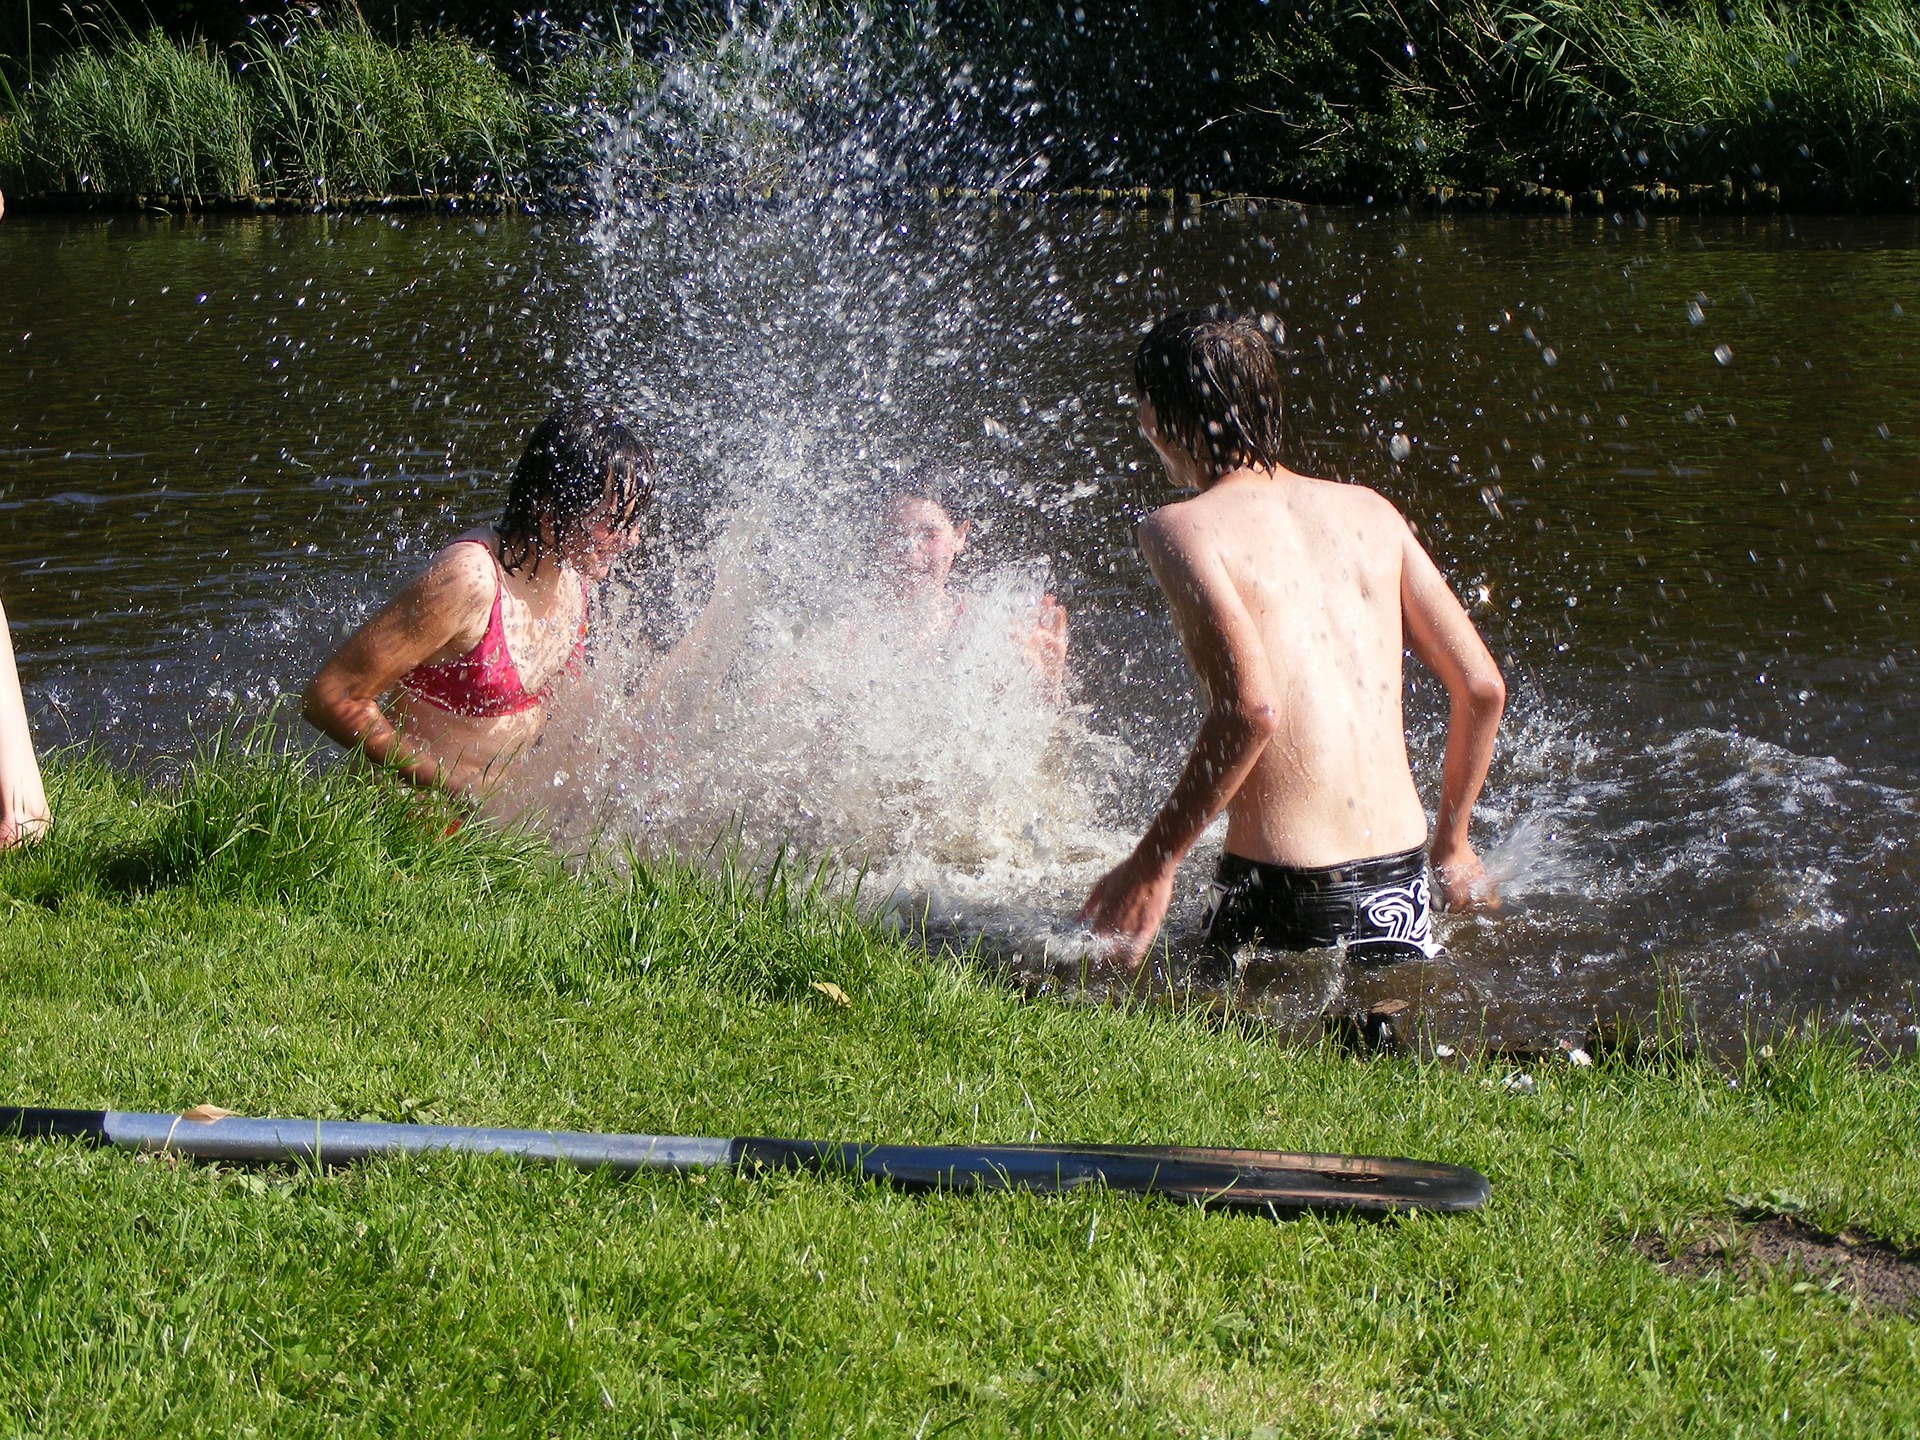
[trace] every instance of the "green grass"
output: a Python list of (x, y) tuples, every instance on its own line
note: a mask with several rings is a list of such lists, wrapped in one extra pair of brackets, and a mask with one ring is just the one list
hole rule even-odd
[[(458, 1158), (334, 1171), (231, 1169), (0, 1141), (0, 1426), (11, 1433), (1442, 1435), (1892, 1434), (1920, 1425), (1913, 1376), (1920, 1326), (1778, 1276), (1755, 1282), (1670, 1279), (1629, 1248), (1632, 1235), (1723, 1225), (1738, 1194), (1802, 1205), (1813, 1221), (1920, 1245), (1920, 1066), (1869, 1068), (1818, 1035), (1731, 1076), (1683, 1059), (1661, 1070), (1543, 1068), (1525, 1094), (1493, 1072), (1291, 1049), (1196, 1015), (1021, 1001), (959, 961), (914, 955), (806, 877), (562, 867), (533, 840), (470, 826), (449, 837), (434, 806), (344, 774), (317, 777), (258, 739), (216, 747), (163, 789), (72, 759), (48, 767), (58, 826), (47, 842), (0, 860), (0, 1057), (6, 1102), (165, 1110), (208, 1101), (253, 1114), (310, 1114), (723, 1135), (746, 1133), (929, 1141), (1134, 1140), (1417, 1154), (1477, 1165), (1495, 1187), (1484, 1214), (1388, 1223), (1240, 1218), (1101, 1193), (913, 1197), (825, 1176), (611, 1178)], [(810, 989), (817, 978), (848, 992), (844, 1010)]]

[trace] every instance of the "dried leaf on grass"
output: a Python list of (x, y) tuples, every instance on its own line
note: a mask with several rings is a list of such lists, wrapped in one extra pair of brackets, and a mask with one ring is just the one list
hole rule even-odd
[(842, 1007), (850, 1007), (851, 1001), (842, 989), (832, 982), (820, 981), (810, 982), (812, 989), (820, 993), (836, 1005)]

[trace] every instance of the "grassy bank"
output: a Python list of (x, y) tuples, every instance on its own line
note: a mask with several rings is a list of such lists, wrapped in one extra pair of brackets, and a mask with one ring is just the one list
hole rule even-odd
[[(568, 874), (530, 842), (468, 828), (449, 838), (415, 803), (345, 778), (308, 780), (296, 766), (229, 753), (160, 791), (86, 764), (51, 767), (59, 830), (35, 851), (0, 859), (0, 1062), (8, 1101), (165, 1110), (207, 1100), (243, 1111), (697, 1133), (999, 1140), (1027, 1138), (1186, 1141), (1430, 1155), (1481, 1167), (1495, 1188), (1483, 1215), (1384, 1224), (1235, 1218), (1103, 1194), (920, 1198), (809, 1176), (613, 1179), (468, 1160), (381, 1164), (330, 1174), (142, 1162), (122, 1154), (0, 1141), (0, 1416), (18, 1433), (1197, 1434), (1886, 1434), (1912, 1428), (1918, 1321), (1869, 1310), (1790, 1271), (1682, 1280), (1635, 1253), (1634, 1237), (1686, 1238), (1725, 1227), (1738, 1203), (1799, 1206), (1812, 1222), (1920, 1245), (1920, 1069), (1865, 1070), (1830, 1042), (1799, 1042), (1731, 1077), (1692, 1061), (1654, 1070), (1544, 1068), (1529, 1091), (1493, 1072), (1293, 1050), (1192, 1017), (1019, 1001), (955, 961), (917, 957), (807, 887), (660, 872)], [(810, 988), (817, 979), (846, 991), (845, 1009)]]
[(498, 54), (443, 29), (377, 33), (354, 7), (261, 21), (221, 46), (182, 33), (121, 31), (42, 56), (30, 84), (17, 61), (0, 102), (0, 188), (34, 194), (330, 201), (475, 193), (526, 199), (577, 191), (615, 120), (624, 159), (660, 184), (814, 190), (824, 181), (864, 189), (1130, 187), (1330, 199), (1595, 208), (1645, 207), (1903, 209), (1914, 206), (1920, 167), (1920, 13), (1904, 0), (1637, 0), (1599, 7), (1574, 0), (1428, 0), (1408, 6), (1344, 0), (1179, 5), (1163, 0), (1087, 9), (1026, 0), (935, 0), (911, 6), (866, 7), (827, 0), (741, 10), (730, 23), (699, 3), (658, 8), (637, 28), (530, 32), (474, 0), (456, 16), (501, 40)]

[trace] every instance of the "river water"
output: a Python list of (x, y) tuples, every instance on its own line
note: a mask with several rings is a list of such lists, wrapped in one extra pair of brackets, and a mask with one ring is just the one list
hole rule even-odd
[[(1236, 1002), (1294, 1028), (1381, 994), (1416, 999), (1438, 1035), (1526, 1042), (1678, 997), (1716, 1041), (1816, 1013), (1887, 1046), (1912, 1044), (1920, 963), (1920, 520), (1920, 229), (1911, 219), (1441, 219), (1366, 211), (888, 211), (827, 203), (731, 213), (615, 207), (598, 218), (9, 219), (0, 225), (0, 577), (38, 734), (154, 764), (227, 718), (298, 689), (320, 656), (448, 535), (490, 516), (525, 432), (555, 394), (594, 390), (650, 427), (671, 471), (653, 544), (602, 595), (593, 704), (531, 769), (556, 829), (697, 850), (725, 828), (760, 854), (782, 839), (866, 864), (869, 892), (909, 894), (935, 935), (980, 938), (1033, 989), (1073, 988), (1072, 910), (1165, 793), (1197, 716), (1191, 686), (1130, 527), (1168, 492), (1132, 424), (1129, 360), (1137, 326), (1173, 306), (1222, 298), (1282, 315), (1294, 345), (1288, 411), (1297, 468), (1378, 486), (1415, 521), (1502, 661), (1514, 696), (1475, 835), (1507, 894), (1502, 912), (1443, 922), (1444, 962), (1357, 974), (1332, 956), (1256, 961), (1233, 983)], [(861, 589), (877, 484), (922, 465), (945, 465), (974, 531), (957, 573), (972, 628), (937, 655), (902, 649)], [(728, 641), (674, 713), (624, 713), (720, 573)], [(1043, 588), (1061, 596), (1074, 622), (1067, 705), (1026, 682), (1008, 634)], [(1165, 984), (1224, 985), (1187, 945), (1215, 839), (1183, 876)], [(1408, 712), (1423, 793), (1437, 788), (1442, 699), (1410, 666)]]

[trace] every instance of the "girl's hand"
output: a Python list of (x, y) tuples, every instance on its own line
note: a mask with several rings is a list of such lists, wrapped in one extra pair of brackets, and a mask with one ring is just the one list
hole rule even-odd
[(1023, 650), (1029, 662), (1042, 679), (1053, 685), (1063, 683), (1068, 645), (1068, 618), (1065, 610), (1049, 592), (1042, 596), (1031, 628), (1022, 639)]

